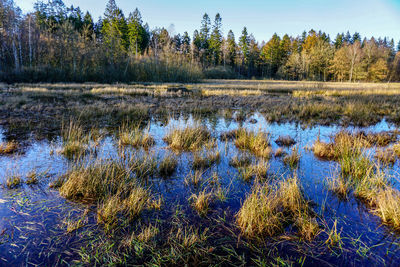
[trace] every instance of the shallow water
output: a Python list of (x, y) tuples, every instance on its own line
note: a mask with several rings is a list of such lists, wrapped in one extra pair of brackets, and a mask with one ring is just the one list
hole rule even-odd
[[(382, 226), (379, 218), (370, 214), (366, 208), (352, 197), (347, 201), (342, 201), (328, 191), (324, 183), (326, 178), (334, 174), (339, 165), (335, 162), (316, 159), (309, 149), (318, 137), (323, 141), (329, 141), (330, 137), (343, 128), (336, 126), (319, 126), (305, 129), (298, 124), (290, 123), (281, 124), (269, 123), (259, 114), (254, 114), (252, 118), (258, 121), (250, 124), (249, 119), (241, 124), (232, 120), (226, 120), (222, 118), (205, 119), (200, 122), (191, 117), (171, 119), (167, 125), (153, 120), (149, 125), (149, 132), (155, 139), (156, 145), (149, 151), (161, 159), (165, 153), (169, 153), (163, 138), (171, 128), (201, 123), (207, 126), (218, 140), (218, 148), (222, 155), (220, 163), (206, 171), (205, 175), (209, 177), (216, 171), (221, 178), (222, 184), (230, 188), (227, 202), (216, 204), (216, 209), (227, 210), (232, 214), (237, 213), (246, 194), (251, 188), (251, 184), (241, 180), (237, 170), (229, 165), (229, 161), (239, 152), (232, 142), (221, 141), (218, 137), (223, 133), (241, 126), (253, 130), (262, 130), (269, 133), (272, 147), (275, 151), (279, 146), (274, 142), (280, 135), (289, 135), (295, 139), (301, 155), (301, 159), (297, 170), (306, 197), (313, 202), (316, 213), (330, 222), (337, 220), (346, 246), (351, 247), (348, 251), (349, 256), (365, 253), (362, 263), (372, 263), (383, 262), (389, 265), (395, 265), (400, 259), (400, 235), (394, 232), (388, 227)], [(8, 176), (17, 175), (25, 179), (27, 174), (33, 170), (42, 173), (39, 184), (29, 186), (25, 184), (16, 189), (10, 190), (4, 186), (0, 188), (0, 265), (21, 264), (66, 264), (62, 260), (68, 261), (78, 258), (74, 249), (85, 243), (78, 235), (66, 234), (64, 220), (86, 209), (88, 205), (70, 202), (59, 196), (58, 191), (49, 188), (48, 184), (67, 170), (70, 162), (57, 152), (62, 146), (60, 138), (38, 141), (31, 137), (18, 155), (0, 156), (0, 183), (4, 185)], [(163, 195), (166, 204), (164, 217), (173, 211), (176, 205), (188, 206), (187, 200), (191, 193), (183, 181), (191, 172), (191, 161), (194, 156), (190, 153), (181, 153), (177, 170), (171, 178), (165, 179), (153, 177), (151, 181), (152, 190)], [(106, 159), (118, 156), (117, 141), (110, 135), (103, 139), (97, 150), (97, 157)], [(269, 175), (274, 179), (280, 179), (294, 173), (289, 167), (284, 165), (281, 158), (271, 158)], [(375, 126), (366, 128), (352, 127), (346, 129), (350, 131), (361, 130), (375, 132), (395, 130), (394, 126), (383, 121)], [(397, 180), (400, 167), (398, 162), (393, 166), (388, 168), (387, 172), (394, 176), (392, 180), (395, 187), (399, 188)], [(93, 231), (101, 234), (92, 216), (88, 223)], [(333, 257), (327, 261), (334, 263), (341, 262)], [(5, 137), (0, 129), (0, 143)], [(196, 216), (191, 217), (196, 221)]]

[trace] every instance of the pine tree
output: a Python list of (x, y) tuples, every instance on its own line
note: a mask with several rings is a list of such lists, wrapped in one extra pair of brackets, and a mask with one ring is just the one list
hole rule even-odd
[(334, 42), (334, 45), (335, 49), (338, 49), (342, 47), (344, 42), (344, 35), (343, 33), (341, 34), (338, 33)]
[(361, 35), (357, 32), (356, 31), (353, 35), (351, 42), (353, 44), (357, 41), (359, 41), (361, 44), (362, 38), (361, 40)]
[(131, 53), (136, 55), (139, 54), (143, 53), (148, 44), (149, 37), (145, 29), (142, 24), (143, 24), (142, 17), (140, 11), (136, 8), (134, 12), (129, 14), (127, 25), (128, 31), (129, 45)]
[(348, 30), (344, 38), (344, 42), (346, 42), (348, 44), (352, 44), (352, 37), (349, 31)]
[(209, 45), (210, 33), (211, 24), (210, 19), (207, 13), (206, 12), (203, 16), (203, 19), (201, 23), (201, 28), (199, 34), (199, 35), (201, 39), (201, 48), (206, 49), (208, 49)]
[(221, 63), (222, 53), (222, 21), (221, 17), (219, 13), (217, 13), (215, 17), (213, 28), (213, 30), (210, 37), (210, 52), (211, 50), (214, 65), (217, 65)]
[(269, 77), (274, 77), (277, 72), (279, 67), (281, 63), (282, 57), (281, 42), (281, 38), (275, 33), (272, 37), (265, 45), (262, 49), (262, 57), (265, 63), (267, 63)]
[(242, 31), (242, 34), (239, 39), (239, 46), (241, 50), (242, 59), (244, 64), (246, 64), (248, 63), (249, 53), (249, 43), (250, 43), (248, 34), (247, 29), (245, 26)]
[(236, 52), (236, 45), (234, 33), (231, 29), (228, 33), (227, 40), (227, 46), (228, 56), (227, 54), (228, 61), (230, 66), (233, 67), (235, 66)]
[(116, 5), (114, 0), (109, 0), (106, 9), (102, 23), (101, 31), (103, 38), (104, 43), (107, 49), (107, 54), (111, 57), (113, 64), (118, 58), (122, 58), (124, 53), (129, 46), (128, 35), (128, 29), (126, 21), (123, 12)]
[(182, 37), (182, 52), (184, 55), (188, 55), (190, 52), (190, 43), (191, 41), (189, 35), (187, 31), (185, 31)]

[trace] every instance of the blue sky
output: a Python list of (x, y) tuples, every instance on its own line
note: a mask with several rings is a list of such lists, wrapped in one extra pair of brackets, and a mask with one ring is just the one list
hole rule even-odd
[[(359, 31), (363, 37), (382, 37), (387, 36), (398, 41), (400, 37), (400, 0), (281, 0), (277, 1), (269, 0), (206, 0), (198, 1), (176, 0), (116, 0), (117, 4), (124, 12), (126, 16), (137, 7), (141, 11), (143, 20), (149, 24), (151, 28), (158, 27), (164, 27), (172, 30), (171, 23), (177, 34), (187, 30), (191, 36), (194, 30), (199, 28), (202, 16), (206, 12), (213, 18), (218, 11), (222, 15), (224, 35), (232, 28), (237, 38), (244, 26), (260, 41), (269, 39), (275, 31), (280, 35), (287, 33), (294, 36), (300, 35), (305, 30), (313, 29), (325, 31), (334, 38), (337, 32), (352, 32)], [(89, 10), (96, 19), (104, 13), (107, 0), (63, 0), (66, 5), (80, 6), (83, 11)], [(35, 0), (13, 0), (26, 12), (31, 11)]]

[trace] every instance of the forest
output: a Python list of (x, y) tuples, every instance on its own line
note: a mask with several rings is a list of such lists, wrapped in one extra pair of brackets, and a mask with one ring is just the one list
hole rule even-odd
[(34, 12), (23, 14), (20, 8), (11, 0), (0, 0), (0, 80), (7, 82), (178, 82), (197, 82), (204, 78), (214, 79), (246, 78), (312, 81), (365, 82), (391, 82), (400, 81), (400, 42), (396, 44), (390, 37), (365, 39), (358, 33), (338, 33), (334, 38), (322, 31), (308, 30), (297, 36), (275, 34), (266, 42), (257, 41), (245, 26), (240, 36), (236, 37), (231, 29), (225, 34), (222, 30), (222, 18), (218, 12), (213, 20), (207, 13), (203, 15), (199, 29), (190, 36), (188, 32), (181, 34), (170, 34), (166, 28), (151, 28), (144, 22), (140, 12), (137, 8), (126, 17), (114, 0), (109, 0), (106, 6), (104, 15), (95, 21), (89, 12), (84, 13), (79, 7), (68, 7), (60, 0), (37, 1), (34, 5)]

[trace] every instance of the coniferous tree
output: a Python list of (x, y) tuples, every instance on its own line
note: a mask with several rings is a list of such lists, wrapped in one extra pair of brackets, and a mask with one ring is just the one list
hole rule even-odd
[(222, 19), (219, 13), (217, 13), (215, 17), (212, 33), (211, 34), (209, 44), (210, 42), (210, 49), (212, 56), (213, 64), (218, 66), (221, 62), (222, 54)]
[(248, 32), (246, 27), (244, 27), (242, 31), (242, 34), (239, 39), (239, 44), (241, 55), (242, 60), (242, 64), (246, 65), (248, 64), (249, 54), (249, 44), (250, 44)]
[(237, 50), (235, 38), (234, 34), (232, 30), (231, 29), (228, 33), (227, 40), (227, 55), (228, 63), (231, 67), (235, 67), (236, 53)]

